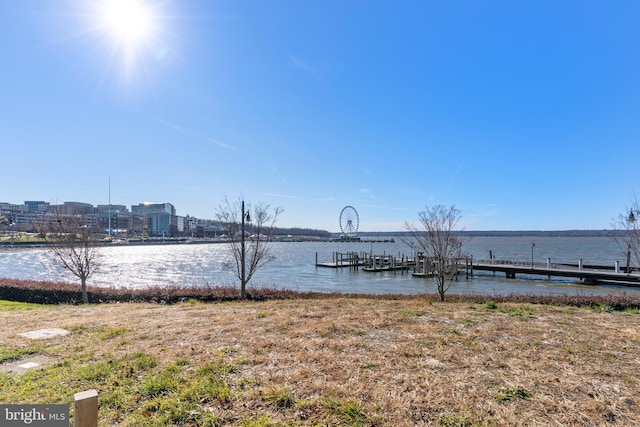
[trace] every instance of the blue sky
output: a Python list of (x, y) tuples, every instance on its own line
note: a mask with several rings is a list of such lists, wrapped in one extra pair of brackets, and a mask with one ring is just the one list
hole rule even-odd
[(145, 0), (150, 22), (134, 24), (149, 29), (144, 38), (124, 38), (113, 24), (105, 24), (101, 0), (0, 0), (0, 176), (0, 201), (14, 203), (32, 200), (107, 203), (110, 179), (112, 203), (130, 205), (146, 201), (173, 202), (179, 214), (211, 219), (224, 197), (264, 202), (285, 209), (277, 225), (338, 230), (338, 215), (344, 206), (353, 205), (360, 215), (360, 231), (403, 231), (405, 221), (414, 222), (424, 206), (455, 205), (462, 211), (461, 227), (471, 230), (609, 229), (613, 219), (628, 206), (636, 193), (640, 150), (640, 5), (637, 1), (342, 1)]

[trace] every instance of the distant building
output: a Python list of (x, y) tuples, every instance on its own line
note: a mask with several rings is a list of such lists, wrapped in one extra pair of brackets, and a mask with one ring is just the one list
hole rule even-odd
[(176, 211), (174, 206), (170, 203), (150, 203), (146, 202), (131, 206), (131, 212), (135, 214), (142, 215), (146, 215), (152, 213), (167, 213), (171, 215), (176, 215)]
[(27, 212), (31, 214), (36, 213), (45, 213), (49, 211), (51, 207), (50, 203), (49, 202), (39, 201), (25, 201), (24, 203), (27, 207)]
[(187, 215), (184, 219), (184, 233), (192, 236), (195, 236), (197, 231), (198, 226), (198, 222), (197, 218)]
[(110, 211), (115, 212), (128, 212), (127, 206), (123, 205), (112, 205), (106, 204), (108, 205), (97, 205), (96, 209), (97, 213)]
[(143, 227), (149, 236), (160, 236), (169, 237), (178, 235), (178, 222), (175, 207), (170, 203), (139, 203), (141, 204), (131, 206), (131, 213), (143, 217)]
[(147, 215), (147, 232), (149, 236), (156, 236), (169, 237), (178, 236), (178, 217), (175, 215), (171, 215), (167, 213), (151, 213)]
[(11, 203), (0, 202), (0, 212), (15, 213), (16, 213), (20, 212), (25, 213), (28, 211), (28, 207), (25, 205), (9, 204)]
[(125, 234), (128, 236), (143, 234), (144, 230), (144, 219), (142, 215), (137, 215), (129, 211), (125, 205), (98, 205), (96, 208), (96, 213), (88, 215), (88, 225), (99, 228), (103, 232), (107, 233), (113, 236)]
[(15, 226), (23, 226), (30, 223), (30, 219), (28, 211), (28, 206), (25, 204), (20, 205), (1, 202), (0, 205), (0, 216), (6, 219), (8, 224)]
[(130, 212), (125, 205), (102, 204), (95, 207), (91, 204), (79, 202), (65, 202), (60, 205), (52, 205), (48, 202), (31, 200), (20, 204), (0, 202), (0, 217), (5, 218), (6, 226), (12, 226), (16, 230), (31, 230), (35, 224), (54, 219), (58, 216), (83, 216), (86, 220), (88, 226), (105, 233), (113, 235), (121, 235), (134, 236), (146, 233), (150, 236), (160, 236), (171, 237), (191, 235), (199, 228), (198, 219), (189, 216), (185, 217), (177, 216), (175, 206), (170, 203), (142, 203), (131, 206)]
[(95, 207), (91, 204), (79, 202), (65, 202), (61, 205), (57, 205), (55, 208), (57, 214), (62, 215), (71, 215), (69, 216), (78, 215), (87, 215), (95, 212)]

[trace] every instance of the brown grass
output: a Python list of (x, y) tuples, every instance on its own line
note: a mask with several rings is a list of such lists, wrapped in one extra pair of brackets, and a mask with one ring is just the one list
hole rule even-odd
[[(6, 346), (31, 345), (17, 333), (48, 327), (69, 328), (72, 334), (40, 343), (50, 359), (64, 359), (81, 352), (87, 360), (107, 360), (123, 354), (142, 352), (156, 357), (160, 362), (154, 369), (159, 370), (179, 360), (186, 360), (194, 371), (218, 357), (237, 367), (227, 375), (232, 392), (231, 398), (202, 404), (228, 425), (363, 425), (527, 426), (640, 425), (640, 316), (637, 311), (619, 312), (596, 311), (583, 308), (521, 304), (433, 303), (417, 297), (398, 299), (337, 298), (254, 302), (201, 303), (193, 301), (175, 305), (113, 304), (86, 307), (63, 306), (0, 312), (0, 344)], [(101, 410), (100, 425), (115, 424), (112, 414)], [(86, 388), (109, 388), (113, 384), (87, 383)], [(126, 425), (129, 408), (121, 412), (117, 421)], [(86, 333), (101, 330), (102, 335)], [(0, 384), (0, 403), (4, 403)]]

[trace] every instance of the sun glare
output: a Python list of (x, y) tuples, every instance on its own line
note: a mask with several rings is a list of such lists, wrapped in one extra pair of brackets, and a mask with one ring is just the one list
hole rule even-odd
[(119, 41), (129, 45), (142, 43), (152, 35), (153, 29), (153, 15), (150, 7), (142, 0), (103, 0), (102, 5), (101, 16), (106, 30)]
[(166, 23), (166, 16), (162, 6), (166, 4), (160, 0), (97, 0), (93, 5), (94, 29), (99, 33), (104, 41), (110, 48), (110, 54), (108, 60), (109, 65), (115, 65), (117, 59), (121, 60), (121, 70), (126, 81), (129, 82), (142, 73), (150, 76), (154, 68), (165, 56), (168, 49), (166, 35), (168, 29), (162, 28)]

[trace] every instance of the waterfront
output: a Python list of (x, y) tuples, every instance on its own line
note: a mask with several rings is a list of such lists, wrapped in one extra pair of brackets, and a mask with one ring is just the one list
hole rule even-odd
[[(396, 272), (370, 273), (345, 269), (315, 268), (316, 253), (319, 261), (330, 261), (333, 253), (350, 251), (412, 256), (412, 249), (398, 239), (393, 242), (277, 242), (272, 247), (276, 259), (257, 272), (249, 286), (265, 286), (305, 291), (384, 294), (388, 293), (411, 294), (436, 292), (432, 280), (412, 277), (409, 273)], [(236, 285), (238, 280), (223, 266), (231, 260), (228, 248), (224, 243), (208, 244), (154, 245), (137, 246), (117, 245), (102, 248), (101, 252), (103, 257), (101, 269), (89, 281), (90, 286), (140, 288), (159, 285), (197, 286)], [(577, 262), (581, 258), (585, 264), (599, 264), (612, 265), (617, 261), (625, 261), (613, 239), (605, 237), (555, 237), (502, 236), (498, 237), (475, 237), (465, 242), (464, 251), (475, 259), (487, 259), (490, 251), (498, 259), (532, 260), (543, 263), (548, 257), (554, 262)], [(541, 278), (507, 280), (502, 276), (483, 273), (466, 280), (463, 276), (451, 285), (450, 293), (518, 294), (577, 294), (640, 293), (640, 288), (582, 285), (571, 279), (555, 279), (551, 281)], [(0, 277), (34, 280), (73, 281), (51, 265), (49, 252), (43, 248), (21, 249), (4, 247), (0, 252)]]

